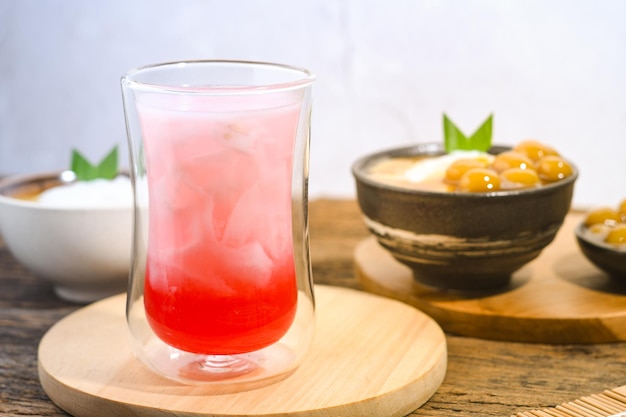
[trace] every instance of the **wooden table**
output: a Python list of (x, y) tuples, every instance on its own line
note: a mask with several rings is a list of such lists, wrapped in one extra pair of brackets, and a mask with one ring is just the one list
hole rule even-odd
[[(549, 407), (581, 397), (626, 384), (626, 342), (594, 345), (553, 345), (500, 342), (448, 335), (448, 369), (446, 377), (439, 390), (426, 404), (411, 415), (416, 416), (508, 416), (521, 411)], [(68, 416), (47, 398), (39, 384), (37, 373), (37, 347), (40, 339), (50, 326), (64, 316), (81, 307), (58, 300), (48, 283), (33, 276), (15, 261), (0, 240), (0, 416)], [(353, 251), (356, 244), (368, 235), (354, 201), (318, 200), (312, 202), (310, 208), (311, 244), (314, 278), (316, 283), (342, 286), (361, 289), (353, 273)]]

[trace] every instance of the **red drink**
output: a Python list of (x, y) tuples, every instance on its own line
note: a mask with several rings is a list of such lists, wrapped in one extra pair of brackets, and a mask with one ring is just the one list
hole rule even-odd
[(299, 105), (266, 110), (231, 113), (227, 111), (178, 112), (139, 107), (143, 130), (149, 191), (149, 237), (144, 302), (148, 320), (155, 333), (166, 343), (185, 351), (207, 354), (235, 354), (258, 350), (279, 340), (291, 326), (297, 308), (297, 293), (292, 240), (291, 209), (291, 182), (293, 143), (299, 115)]

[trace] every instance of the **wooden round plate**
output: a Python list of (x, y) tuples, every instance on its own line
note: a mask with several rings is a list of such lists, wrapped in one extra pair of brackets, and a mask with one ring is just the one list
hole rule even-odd
[(591, 264), (580, 251), (575, 240), (574, 228), (583, 218), (583, 213), (569, 213), (554, 241), (534, 260), (515, 273), (509, 286), (499, 291), (473, 292), (443, 291), (421, 285), (414, 280), (410, 269), (397, 261), (371, 237), (360, 243), (356, 248), (354, 256), (357, 276), (367, 291), (408, 303), (430, 315), (448, 332), (472, 337), (519, 342), (564, 343), (596, 343), (626, 341), (626, 285), (613, 281), (604, 273)]
[(416, 309), (403, 303), (366, 293), (336, 287), (316, 286), (316, 333), (313, 346), (303, 364), (288, 378), (263, 388), (231, 394), (208, 395), (206, 387), (184, 385), (164, 379), (148, 370), (132, 356), (127, 340), (124, 295), (115, 296), (90, 305), (62, 319), (49, 330), (40, 342), (38, 364), (41, 384), (52, 401), (74, 416), (115, 415), (119, 417), (164, 415), (173, 416), (291, 416), (370, 415), (403, 416), (418, 408), (428, 400), (439, 387), (445, 375), (447, 362), (445, 337), (440, 327), (430, 318)]

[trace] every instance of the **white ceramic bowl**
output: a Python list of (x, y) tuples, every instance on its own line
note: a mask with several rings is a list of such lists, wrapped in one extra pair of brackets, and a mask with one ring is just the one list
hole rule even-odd
[(16, 198), (18, 194), (35, 194), (51, 187), (73, 181), (72, 172), (64, 172), (13, 176), (0, 180), (0, 232), (6, 245), (15, 258), (36, 275), (52, 282), (59, 298), (78, 303), (88, 303), (108, 296), (126, 291), (131, 261), (132, 229), (133, 206), (101, 207), (47, 207), (39, 203)]

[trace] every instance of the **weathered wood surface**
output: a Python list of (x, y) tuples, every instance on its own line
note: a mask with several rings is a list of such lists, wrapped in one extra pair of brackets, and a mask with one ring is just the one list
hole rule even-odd
[[(468, 416), (509, 416), (521, 411), (549, 407), (581, 397), (626, 384), (626, 343), (616, 343), (589, 345), (554, 345), (501, 342), (447, 335), (448, 351), (448, 372), (441, 387), (429, 401), (410, 415), (431, 417)], [(38, 341), (50, 326), (60, 318), (80, 307), (57, 300), (49, 284), (33, 276), (17, 264), (0, 241), (0, 416), (68, 416), (48, 400), (39, 383), (36, 366)], [(310, 211), (311, 231), (311, 248), (314, 276), (316, 283), (360, 288), (353, 272), (353, 251), (358, 242), (368, 235), (359, 214), (356, 204), (352, 201), (317, 200), (311, 203)]]

